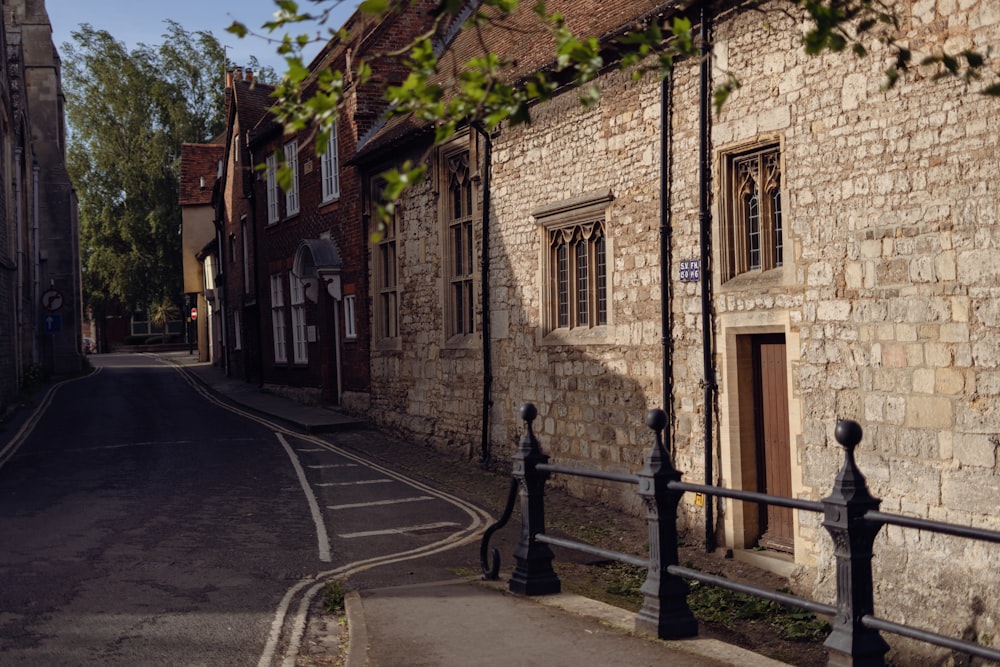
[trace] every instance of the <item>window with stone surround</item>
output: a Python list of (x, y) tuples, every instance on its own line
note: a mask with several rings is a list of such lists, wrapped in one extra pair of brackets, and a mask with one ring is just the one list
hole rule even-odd
[(469, 165), (469, 152), (465, 150), (444, 154), (443, 165), (447, 188), (442, 200), (445, 239), (446, 293), (446, 337), (462, 336), (476, 333), (474, 286), (476, 263), (473, 216), (474, 210), (474, 190)]
[(279, 363), (287, 363), (287, 353), (284, 294), (284, 279), (282, 274), (271, 274), (270, 279), (272, 331), (274, 354), (274, 362)]
[(353, 340), (357, 338), (356, 306), (356, 295), (345, 295), (343, 302), (344, 312), (344, 316), (345, 338)]
[(285, 212), (286, 216), (291, 216), (299, 213), (299, 193), (298, 170), (298, 149), (297, 140), (293, 140), (284, 145), (284, 152), (286, 165), (291, 174), (291, 181), (285, 195)]
[(292, 275), (289, 282), (290, 288), (290, 299), (292, 319), (293, 359), (294, 364), (308, 364), (308, 341), (306, 315), (306, 304), (304, 284), (299, 277)]
[(273, 154), (266, 156), (266, 189), (267, 211), (267, 222), (269, 225), (277, 223), (279, 219), (278, 204), (277, 162), (277, 157)]
[(339, 163), (337, 133), (337, 124), (335, 123), (331, 128), (326, 147), (321, 156), (322, 202), (328, 202), (338, 198), (340, 194), (339, 186)]
[(608, 189), (536, 210), (533, 215), (540, 228), (543, 240), (541, 258), (543, 281), (543, 295), (542, 317), (544, 332), (555, 342), (601, 342), (610, 322), (611, 249), (607, 231), (607, 215), (613, 197)]
[(720, 241), (722, 279), (725, 281), (745, 273), (767, 271), (783, 266), (785, 241), (783, 232), (781, 184), (781, 166), (780, 151), (778, 145), (769, 145), (724, 156), (724, 226)]
[[(375, 292), (374, 303), (375, 337), (377, 343), (392, 344), (399, 341), (398, 318), (399, 289), (397, 278), (398, 265), (397, 258), (397, 222), (395, 214), (390, 214), (376, 234), (374, 246), (374, 262)], [(373, 203), (381, 200), (381, 185), (377, 184), (373, 189)]]

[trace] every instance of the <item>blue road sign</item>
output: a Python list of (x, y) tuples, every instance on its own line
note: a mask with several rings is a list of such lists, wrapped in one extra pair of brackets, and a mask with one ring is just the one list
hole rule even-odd
[(61, 314), (47, 314), (44, 319), (45, 333), (55, 333), (61, 331)]

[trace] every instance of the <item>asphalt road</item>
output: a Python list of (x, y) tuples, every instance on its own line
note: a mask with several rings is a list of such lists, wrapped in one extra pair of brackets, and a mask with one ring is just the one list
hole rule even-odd
[(296, 656), (308, 607), (329, 580), (380, 572), (379, 581), (411, 580), (415, 563), (427, 564), (459, 546), (467, 550), (488, 517), (472, 506), (336, 447), (333, 441), (297, 434), (221, 402), (178, 369), (141, 355), (94, 356), (95, 374), (59, 385), (41, 398), (17, 431), (0, 433), (0, 665), (271, 665)]

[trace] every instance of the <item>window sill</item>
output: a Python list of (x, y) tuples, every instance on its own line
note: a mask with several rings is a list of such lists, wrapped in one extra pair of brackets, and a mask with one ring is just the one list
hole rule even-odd
[(537, 344), (546, 346), (587, 345), (600, 345), (612, 343), (614, 339), (614, 327), (610, 325), (606, 325), (590, 328), (579, 327), (571, 329), (563, 328), (553, 330), (541, 337)]
[(469, 334), (460, 334), (452, 336), (446, 339), (442, 348), (449, 349), (480, 349), (482, 338), (478, 332)]
[(401, 338), (396, 337), (394, 338), (388, 338), (377, 340), (375, 343), (375, 350), (380, 351), (402, 351), (402, 345)]
[(783, 266), (765, 271), (754, 270), (745, 272), (737, 275), (721, 284), (721, 290), (726, 291), (737, 291), (752, 287), (755, 289), (784, 286), (785, 282), (785, 269), (788, 267)]

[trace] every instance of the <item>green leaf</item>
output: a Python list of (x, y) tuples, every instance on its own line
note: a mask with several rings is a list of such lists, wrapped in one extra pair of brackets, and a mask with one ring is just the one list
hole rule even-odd
[(246, 26), (246, 25), (238, 21), (234, 21), (227, 29), (226, 27), (226, 32), (233, 34), (242, 39), (248, 35), (249, 31)]
[(364, 13), (377, 15), (386, 11), (389, 5), (388, 0), (364, 0), (357, 8)]

